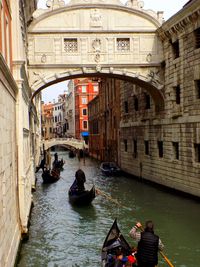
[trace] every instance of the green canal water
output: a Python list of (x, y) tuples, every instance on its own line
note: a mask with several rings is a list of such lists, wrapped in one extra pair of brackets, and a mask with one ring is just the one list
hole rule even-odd
[[(200, 267), (200, 203), (194, 200), (171, 194), (151, 185), (146, 184), (125, 176), (115, 177), (106, 177), (102, 175), (99, 169), (99, 163), (87, 157), (84, 164), (83, 159), (80, 163), (77, 158), (69, 158), (66, 152), (59, 152), (59, 158), (62, 157), (66, 160), (64, 170), (61, 174), (62, 178), (56, 184), (45, 185), (42, 183), (41, 172), (37, 172), (37, 188), (34, 194), (34, 207), (32, 211), (29, 240), (22, 245), (18, 267), (101, 267), (101, 248), (105, 238), (115, 218), (117, 218), (121, 232), (130, 244), (136, 246), (134, 242), (129, 236), (130, 228), (138, 221), (144, 222), (150, 219), (154, 221), (155, 227), (155, 231), (160, 237), (165, 246), (164, 253), (176, 267)], [(86, 174), (86, 185), (89, 189), (93, 183), (103, 192), (110, 197), (101, 195), (97, 196), (89, 207), (72, 207), (68, 201), (68, 190), (74, 179), (74, 174), (78, 168), (82, 168)], [(159, 266), (163, 267), (168, 265), (160, 256), (159, 261)]]

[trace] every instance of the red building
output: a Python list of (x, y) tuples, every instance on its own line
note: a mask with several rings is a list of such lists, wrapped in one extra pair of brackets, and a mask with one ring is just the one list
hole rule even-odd
[(89, 134), (88, 127), (88, 104), (97, 94), (98, 96), (99, 90), (98, 81), (92, 79), (87, 78), (83, 79), (75, 79), (74, 81), (75, 101), (75, 137), (78, 139), (84, 139), (87, 144), (88, 142), (88, 138)]

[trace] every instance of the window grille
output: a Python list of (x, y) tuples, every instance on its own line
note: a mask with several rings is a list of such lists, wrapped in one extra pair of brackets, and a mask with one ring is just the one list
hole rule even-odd
[(83, 128), (86, 129), (87, 129), (88, 122), (87, 121), (83, 121)]
[(139, 110), (139, 104), (138, 99), (135, 95), (133, 99), (134, 101), (134, 110), (137, 111)]
[(135, 138), (133, 141), (133, 157), (136, 158), (137, 156), (137, 141)]
[(172, 43), (172, 45), (173, 55), (174, 59), (178, 58), (180, 55), (179, 40), (178, 40)]
[(181, 102), (181, 94), (180, 85), (177, 85), (175, 88), (176, 102), (176, 104), (180, 104)]
[(124, 51), (130, 51), (130, 39), (128, 38), (117, 38), (117, 51), (123, 52)]
[(149, 141), (145, 140), (144, 142), (145, 150), (145, 155), (149, 155)]
[(124, 151), (127, 152), (128, 150), (128, 143), (127, 139), (124, 139)]
[(199, 28), (194, 31), (195, 37), (195, 48), (200, 48), (200, 28)]
[(163, 158), (163, 141), (159, 141), (157, 142), (158, 146), (158, 153), (160, 158)]
[(174, 159), (179, 160), (179, 143), (177, 142), (172, 142), (174, 154)]
[(195, 160), (196, 162), (200, 162), (200, 144), (194, 144), (195, 154)]
[(150, 109), (151, 107), (150, 95), (149, 95), (145, 93), (145, 109)]
[(200, 99), (200, 79), (196, 80), (195, 81), (195, 86), (197, 98)]
[(76, 38), (74, 38), (66, 39), (65, 37), (64, 42), (64, 48), (65, 52), (70, 53), (78, 52), (78, 43)]

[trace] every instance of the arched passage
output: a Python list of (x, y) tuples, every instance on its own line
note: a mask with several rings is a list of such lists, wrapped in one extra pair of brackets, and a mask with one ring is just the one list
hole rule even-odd
[(35, 83), (33, 87), (32, 87), (34, 92), (32, 96), (32, 99), (41, 91), (49, 86), (54, 84), (65, 80), (69, 80), (77, 78), (89, 77), (116, 78), (116, 79), (128, 81), (138, 85), (145, 89), (152, 97), (154, 101), (156, 111), (160, 111), (164, 109), (164, 96), (162, 92), (162, 86), (159, 87), (158, 83), (149, 73), (149, 76), (145, 77), (137, 73), (126, 72), (125, 70), (122, 71), (118, 70), (114, 70), (110, 68), (109, 70), (105, 69), (101, 69), (97, 72), (93, 71), (82, 70), (71, 72), (66, 73), (66, 72), (45, 77), (40, 77), (40, 79)]

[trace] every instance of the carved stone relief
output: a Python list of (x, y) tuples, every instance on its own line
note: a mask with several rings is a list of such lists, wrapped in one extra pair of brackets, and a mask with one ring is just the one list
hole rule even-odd
[(93, 9), (95, 10), (91, 10), (90, 19), (90, 26), (93, 27), (102, 27), (102, 16), (99, 10), (97, 9)]

